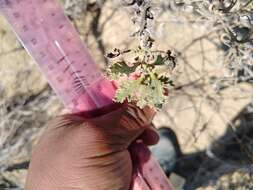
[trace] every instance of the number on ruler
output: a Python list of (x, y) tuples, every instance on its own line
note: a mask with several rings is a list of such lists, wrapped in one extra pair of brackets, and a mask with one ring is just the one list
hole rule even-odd
[(18, 12), (14, 12), (13, 15), (15, 18), (19, 18), (20, 17), (20, 13)]
[(47, 57), (46, 56), (46, 54), (42, 51), (39, 53), (40, 57), (41, 58)]
[(96, 75), (96, 79), (97, 78), (101, 77), (100, 73), (97, 73)]
[(70, 89), (66, 89), (65, 92), (67, 94), (71, 93), (71, 90)]
[(23, 29), (24, 32), (27, 32), (28, 30), (28, 26), (27, 25), (23, 25), (22, 29)]
[(74, 106), (77, 106), (78, 105), (78, 101), (75, 99), (73, 99), (72, 102)]
[(0, 0), (0, 7), (5, 7), (6, 6), (7, 7), (12, 5), (11, 1), (9, 0)]
[(61, 25), (57, 28), (61, 29), (64, 28), (64, 25)]
[(59, 76), (55, 79), (60, 83), (64, 82), (63, 81), (63, 78)]
[(37, 39), (36, 38), (32, 38), (31, 41), (33, 45), (36, 45), (37, 43)]
[(91, 79), (95, 80), (94, 79), (96, 78), (94, 74), (92, 74), (91, 77)]
[(51, 72), (54, 68), (55, 67), (51, 64), (50, 65), (49, 63), (48, 68)]

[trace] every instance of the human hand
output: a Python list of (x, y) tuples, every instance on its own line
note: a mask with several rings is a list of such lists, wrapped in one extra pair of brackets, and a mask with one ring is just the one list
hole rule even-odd
[(131, 104), (127, 104), (120, 108), (105, 115), (93, 118), (87, 119), (77, 115), (65, 115), (58, 117), (51, 122), (33, 152), (28, 174), (26, 185), (26, 190), (66, 190), (73, 189), (88, 190), (129, 190), (133, 172), (132, 160), (128, 149), (129, 145), (139, 137), (148, 145), (155, 144), (158, 140), (158, 136), (149, 126), (155, 113), (147, 107), (142, 110)]

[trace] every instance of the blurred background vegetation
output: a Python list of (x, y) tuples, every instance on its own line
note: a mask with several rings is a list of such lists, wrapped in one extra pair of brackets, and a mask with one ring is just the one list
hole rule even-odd
[[(253, 56), (253, 0), (158, 0), (152, 2), (152, 10), (155, 17), (152, 21), (153, 27), (147, 28), (155, 41), (155, 47), (161, 49), (171, 49), (177, 58), (177, 65), (173, 75), (175, 87), (170, 90), (169, 100), (160, 113), (155, 117), (154, 124), (157, 128), (164, 126), (171, 128), (177, 136), (182, 153), (174, 172), (186, 179), (187, 189), (253, 189), (252, 165), (253, 155), (253, 106), (252, 102)], [(61, 111), (63, 107), (39, 71), (35, 64), (18, 41), (4, 18), (0, 16), (0, 178), (0, 189), (23, 189), (26, 172), (32, 148), (45, 128), (47, 122)], [(98, 64), (103, 68), (108, 64), (105, 54), (116, 48), (124, 49), (137, 47), (138, 41), (131, 35), (137, 30), (131, 21), (135, 18), (135, 7), (124, 5), (135, 0), (62, 0), (62, 5)]]

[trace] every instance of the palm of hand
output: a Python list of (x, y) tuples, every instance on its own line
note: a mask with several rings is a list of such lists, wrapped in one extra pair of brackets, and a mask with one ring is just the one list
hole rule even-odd
[(106, 190), (111, 189), (120, 190), (129, 190), (132, 174), (132, 162), (128, 148), (131, 143), (146, 130), (146, 126), (150, 124), (154, 113), (148, 108), (141, 110), (132, 105), (128, 105), (106, 115), (91, 119), (86, 120), (79, 116), (73, 115), (67, 115), (56, 118), (50, 125), (40, 140), (33, 153), (27, 181), (27, 190), (53, 189), (87, 189)]

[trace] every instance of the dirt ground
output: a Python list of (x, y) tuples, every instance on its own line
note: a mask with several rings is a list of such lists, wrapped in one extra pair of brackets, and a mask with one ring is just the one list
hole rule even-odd
[[(192, 185), (192, 189), (247, 189), (241, 181), (241, 186), (237, 184), (232, 187), (230, 181), (236, 181), (238, 175), (245, 176), (246, 181), (252, 179), (247, 170), (251, 153), (245, 153), (244, 149), (239, 148), (238, 152), (223, 154), (226, 150), (226, 144), (241, 127), (246, 119), (249, 124), (249, 129), (252, 125), (251, 120), (244, 116), (243, 112), (251, 113), (247, 107), (251, 103), (252, 93), (252, 85), (244, 83), (231, 86), (217, 93), (212, 79), (226, 74), (222, 60), (222, 53), (217, 44), (203, 37), (207, 32), (205, 27), (190, 25), (186, 23), (178, 23), (174, 20), (178, 15), (164, 13), (157, 19), (156, 46), (161, 49), (173, 49), (177, 54), (177, 67), (173, 75), (176, 88), (171, 90), (169, 99), (163, 110), (156, 115), (154, 123), (157, 128), (164, 126), (169, 127), (176, 133), (182, 151), (185, 155), (204, 154), (205, 159), (191, 176), (198, 185)], [(21, 163), (25, 164), (29, 159), (32, 147), (45, 127), (46, 122), (61, 111), (62, 106), (43, 78), (36, 65), (22, 47), (18, 41), (3, 17), (0, 17), (0, 114), (1, 121), (0, 126), (0, 171), (4, 171), (0, 174), (0, 182), (23, 187), (26, 171), (22, 166), (16, 167), (22, 169), (5, 169)], [(99, 17), (96, 12), (90, 12), (76, 20), (75, 24), (98, 64), (103, 68), (105, 64), (104, 54), (114, 48), (124, 49), (135, 46), (138, 42), (129, 35), (134, 31), (128, 11), (124, 11), (110, 3), (106, 3), (103, 8)], [(235, 154), (240, 154), (239, 159), (229, 159)], [(217, 42), (214, 34), (212, 39)], [(213, 167), (209, 166), (214, 163), (217, 164)]]

